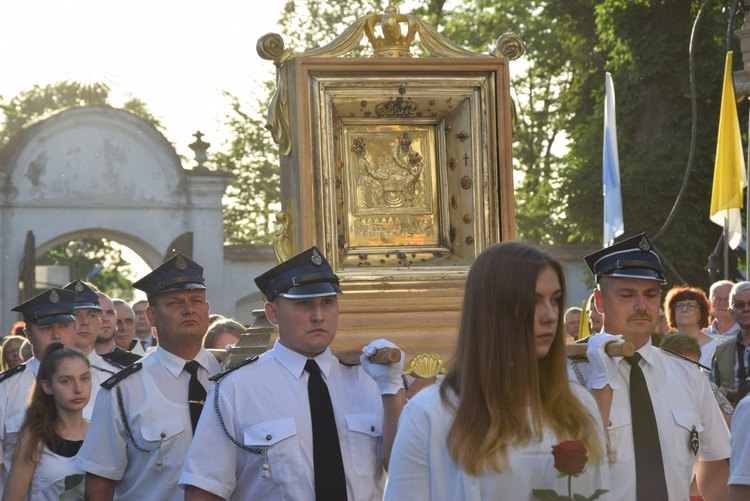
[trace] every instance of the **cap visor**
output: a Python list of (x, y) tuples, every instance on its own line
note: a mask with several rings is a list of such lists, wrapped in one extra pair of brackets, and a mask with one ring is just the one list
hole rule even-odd
[(197, 283), (192, 282), (188, 283), (176, 284), (160, 290), (150, 294), (149, 298), (155, 296), (170, 292), (186, 290), (206, 290), (206, 287), (204, 285)]
[(298, 299), (316, 297), (329, 296), (342, 294), (341, 290), (336, 284), (327, 282), (319, 282), (307, 284), (302, 286), (294, 287), (285, 292), (277, 295), (279, 296), (292, 299)]
[(666, 282), (665, 278), (653, 270), (634, 268), (628, 268), (616, 270), (610, 275), (602, 275), (602, 277), (608, 276), (622, 278), (629, 278), (653, 280), (658, 281), (662, 283)]
[(56, 315), (51, 315), (43, 317), (33, 320), (26, 320), (30, 323), (45, 324), (75, 322), (75, 316), (70, 314), (58, 314)]
[(79, 309), (93, 309), (101, 311), (101, 310), (100, 306), (94, 303), (88, 302), (76, 302), (74, 307), (76, 310)]

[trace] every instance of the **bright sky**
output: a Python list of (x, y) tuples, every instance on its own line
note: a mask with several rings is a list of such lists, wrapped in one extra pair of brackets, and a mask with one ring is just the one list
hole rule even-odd
[(107, 0), (32, 0), (6, 3), (3, 7), (3, 27), (0, 31), (0, 59), (2, 63), (0, 93), (6, 101), (35, 84), (43, 85), (69, 79), (84, 80), (89, 73), (94, 81), (104, 80), (111, 89), (110, 98), (114, 106), (122, 105), (129, 94), (142, 100), (166, 128), (166, 138), (176, 145), (178, 152), (193, 160), (193, 153), (187, 147), (197, 129), (207, 135), (203, 138), (217, 148), (221, 142), (219, 125), (229, 108), (220, 91), (226, 90), (250, 102), (257, 86), (256, 82), (274, 76), (274, 63), (260, 59), (255, 50), (257, 39), (267, 32), (281, 32), (276, 26), (284, 0), (243, 1), (239, 0), (214, 0), (210, 3), (191, 0), (132, 0), (126, 3)]

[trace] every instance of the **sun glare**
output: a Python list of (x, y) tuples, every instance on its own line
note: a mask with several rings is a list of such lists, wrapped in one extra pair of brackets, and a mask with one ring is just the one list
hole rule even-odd
[(84, 86), (93, 88), (102, 87), (109, 89), (116, 86), (117, 66), (111, 55), (104, 51), (102, 47), (93, 44), (64, 50), (61, 56), (60, 63), (62, 80), (76, 82)]

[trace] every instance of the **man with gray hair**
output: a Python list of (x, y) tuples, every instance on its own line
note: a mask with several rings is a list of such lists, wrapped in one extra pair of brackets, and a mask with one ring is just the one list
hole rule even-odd
[(729, 309), (734, 321), (738, 324), (739, 330), (735, 337), (717, 346), (711, 376), (713, 381), (734, 405), (750, 390), (750, 384), (748, 380), (750, 348), (750, 282), (744, 281), (733, 285), (729, 297)]
[(710, 325), (702, 332), (722, 341), (735, 339), (740, 330), (739, 325), (734, 321), (733, 316), (729, 308), (729, 296), (734, 283), (728, 280), (720, 280), (712, 284), (709, 291), (709, 298), (711, 302), (712, 309), (711, 313), (714, 319)]

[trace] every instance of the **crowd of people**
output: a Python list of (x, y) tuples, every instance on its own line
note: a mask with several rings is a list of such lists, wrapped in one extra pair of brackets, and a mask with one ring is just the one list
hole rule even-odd
[[(358, 365), (342, 365), (330, 349), (337, 331), (339, 280), (318, 248), (312, 247), (254, 279), (266, 299), (265, 315), (278, 329), (278, 338), (270, 350), (222, 370), (219, 362), (246, 331), (242, 323), (210, 312), (202, 266), (178, 253), (132, 285), (148, 298), (133, 304), (109, 297), (81, 279), (46, 291), (14, 308), (23, 318), (0, 347), (0, 488), (3, 500), (113, 499), (206, 500), (220, 499), (375, 500), (582, 499), (639, 500), (750, 500), (750, 399), (750, 282), (716, 282), (709, 290), (679, 285), (664, 291), (664, 271), (651, 241), (642, 233), (584, 258), (597, 283), (586, 307), (565, 309), (567, 299), (562, 266), (546, 252), (517, 240), (495, 244), (476, 257), (467, 278), (455, 353), (445, 376), (406, 397), (403, 374), (405, 356), (393, 342), (378, 338), (363, 349)], [(585, 358), (572, 357), (571, 344), (584, 345)]]

